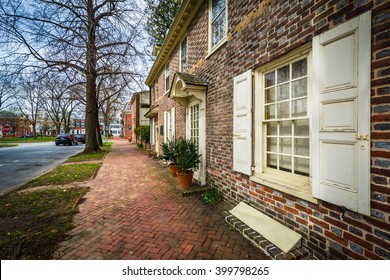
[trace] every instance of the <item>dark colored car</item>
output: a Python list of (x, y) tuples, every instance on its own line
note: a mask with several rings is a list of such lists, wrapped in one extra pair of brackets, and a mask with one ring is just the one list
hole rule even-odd
[(85, 134), (75, 134), (76, 139), (77, 137), (78, 142), (84, 143), (85, 145)]
[(66, 133), (61, 133), (63, 134), (60, 134), (56, 137), (55, 142), (56, 146), (61, 145), (59, 144), (68, 145), (78, 145), (78, 141), (76, 137), (72, 134)]

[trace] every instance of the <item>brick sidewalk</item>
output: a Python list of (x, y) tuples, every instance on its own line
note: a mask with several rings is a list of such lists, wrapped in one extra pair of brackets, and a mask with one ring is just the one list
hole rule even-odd
[(91, 189), (85, 196), (86, 200), (78, 207), (80, 211), (74, 218), (75, 227), (70, 233), (70, 238), (60, 244), (60, 248), (54, 254), (55, 259), (139, 259), (143, 260), (152, 259), (269, 259), (261, 251), (253, 246), (235, 230), (230, 230), (224, 221), (224, 211), (231, 206), (224, 202), (214, 206), (205, 205), (200, 200), (198, 195), (183, 197), (177, 193), (175, 188), (166, 181), (164, 174), (167, 170), (154, 160), (147, 157), (143, 151), (138, 150), (136, 146), (124, 141), (115, 141), (112, 150), (105, 159), (96, 177), (91, 184)]

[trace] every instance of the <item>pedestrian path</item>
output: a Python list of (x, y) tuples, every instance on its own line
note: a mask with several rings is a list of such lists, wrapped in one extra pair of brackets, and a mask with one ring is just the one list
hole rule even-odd
[(215, 205), (206, 205), (200, 201), (199, 196), (190, 196), (184, 197), (177, 193), (176, 189), (168, 183), (164, 175), (168, 171), (155, 160), (149, 158), (144, 151), (138, 149), (136, 145), (123, 141), (115, 141), (111, 151), (104, 160), (103, 164), (94, 180), (89, 183), (91, 190), (85, 195), (85, 200), (79, 207), (79, 212), (74, 219), (75, 228), (69, 233), (69, 239), (61, 243), (59, 248), (54, 254), (54, 259), (112, 259), (117, 260), (126, 259), (130, 260), (169, 259), (179, 260), (192, 259), (269, 259), (261, 251), (253, 246), (236, 231), (230, 229), (224, 220), (224, 210), (231, 209), (232, 205), (225, 202)]

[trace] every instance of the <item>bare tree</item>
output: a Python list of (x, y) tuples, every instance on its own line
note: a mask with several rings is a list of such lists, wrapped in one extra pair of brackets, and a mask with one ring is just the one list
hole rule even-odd
[(43, 98), (44, 88), (40, 82), (37, 83), (35, 80), (31, 79), (32, 78), (28, 76), (21, 80), (20, 85), (19, 91), (16, 102), (19, 110), (22, 114), (25, 120), (30, 122), (32, 129), (33, 137), (36, 138), (37, 133), (36, 128), (37, 122), (43, 106)]
[(80, 0), (76, 1), (62, 0), (37, 0), (33, 1), (13, 0), (0, 0), (0, 31), (7, 35), (3, 37), (8, 47), (7, 53), (12, 52), (13, 66), (18, 67), (38, 66), (44, 70), (48, 69), (52, 71), (65, 72), (70, 82), (85, 84), (86, 142), (84, 153), (94, 152), (100, 149), (97, 139), (98, 115), (98, 101), (97, 78), (118, 75), (124, 78), (127, 84), (138, 82), (142, 76), (140, 72), (143, 68), (142, 55), (138, 49), (144, 48), (138, 42), (142, 29), (143, 18), (135, 0)]
[(6, 67), (2, 67), (0, 70), (0, 111), (5, 109), (13, 104), (13, 102), (15, 95), (15, 87), (13, 83), (13, 76), (8, 72)]

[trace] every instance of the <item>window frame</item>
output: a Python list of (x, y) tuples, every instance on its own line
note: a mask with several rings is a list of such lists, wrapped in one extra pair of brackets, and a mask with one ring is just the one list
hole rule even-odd
[(209, 56), (222, 46), (227, 40), (228, 26), (228, 0), (224, 0), (225, 2), (225, 7), (224, 11), (225, 15), (225, 23), (224, 21), (225, 27), (225, 33), (223, 38), (217, 43), (213, 46), (213, 29), (212, 10), (212, 6), (213, 0), (209, 0), (209, 4), (208, 27), (208, 54), (207, 58)]
[(265, 185), (311, 202), (318, 202), (312, 195), (311, 179), (312, 161), (311, 145), (309, 144), (309, 165), (310, 172), (309, 176), (305, 176), (275, 169), (266, 166), (266, 127), (264, 124), (264, 96), (265, 92), (264, 75), (269, 72), (276, 69), (293, 63), (307, 57), (307, 117), (309, 120), (309, 143), (312, 135), (311, 100), (312, 96), (311, 89), (312, 62), (311, 51), (311, 44), (309, 43), (297, 49), (289, 54), (268, 63), (255, 70), (255, 86), (254, 107), (255, 111), (254, 116), (254, 164), (253, 175), (249, 178), (253, 181)]
[(170, 71), (169, 67), (170, 63), (168, 61), (167, 64), (166, 63), (164, 73), (165, 77), (164, 75), (165, 91), (165, 93), (166, 95), (169, 91), (170, 87)]
[[(180, 47), (180, 55), (179, 66), (180, 72), (188, 73), (188, 38), (186, 35), (182, 41), (181, 40)], [(183, 58), (182, 48), (183, 44), (184, 41), (186, 44), (186, 50), (184, 59)], [(183, 60), (185, 59), (186, 67), (184, 70), (183, 65)]]

